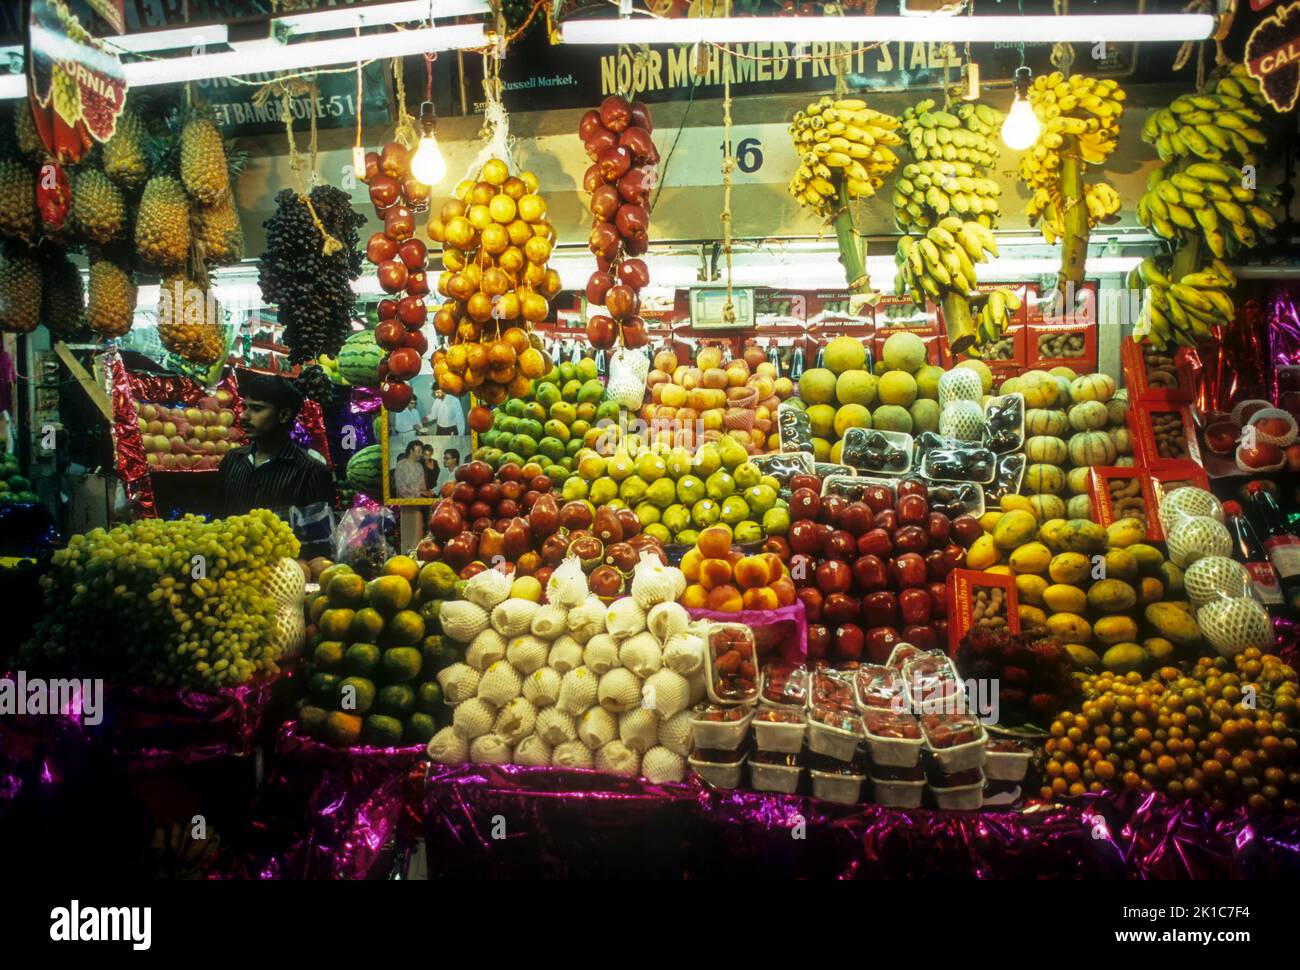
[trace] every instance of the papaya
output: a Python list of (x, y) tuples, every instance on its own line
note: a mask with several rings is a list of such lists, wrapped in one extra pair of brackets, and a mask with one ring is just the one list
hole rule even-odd
[(1187, 647), (1196, 645), (1201, 640), (1201, 632), (1188, 603), (1163, 601), (1147, 605), (1144, 610), (1144, 618), (1156, 631), (1161, 638), (1169, 640), (1176, 646)]

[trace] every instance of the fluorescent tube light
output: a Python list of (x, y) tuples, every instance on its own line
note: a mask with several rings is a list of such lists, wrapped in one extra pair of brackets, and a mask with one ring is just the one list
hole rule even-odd
[(486, 13), (490, 10), (487, 0), (403, 0), (399, 2), (342, 8), (337, 7), (275, 17), (273, 23), (293, 35), (353, 29), (359, 27), (385, 25)]
[(781, 40), (791, 43), (810, 42), (1005, 42), (1048, 43), (1078, 41), (1146, 42), (1203, 40), (1213, 34), (1217, 18), (1208, 14), (1132, 15), (1070, 15), (1062, 16), (885, 17), (782, 17), (666, 19), (643, 17), (620, 19), (572, 19), (561, 24), (561, 43), (595, 45), (693, 43), (703, 42), (726, 43)]
[(225, 24), (216, 24), (158, 30), (109, 36), (101, 38), (109, 48), (132, 53), (142, 53), (198, 47), (212, 47), (226, 44), (228, 33)]

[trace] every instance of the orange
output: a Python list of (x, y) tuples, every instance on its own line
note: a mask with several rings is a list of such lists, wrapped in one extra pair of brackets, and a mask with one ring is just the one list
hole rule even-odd
[(423, 639), (425, 631), (425, 622), (420, 614), (411, 610), (401, 610), (391, 617), (384, 632), (384, 637), (383, 641), (386, 646), (410, 646), (418, 643)]
[(526, 222), (535, 223), (544, 219), (547, 209), (544, 199), (533, 191), (519, 199), (518, 204), (519, 216)]
[(481, 174), (483, 180), (493, 186), (502, 186), (509, 180), (509, 170), (506, 162), (497, 158), (492, 158), (484, 163)]
[(390, 558), (383, 566), (382, 575), (400, 576), (410, 582), (414, 582), (418, 575), (420, 567), (418, 562), (409, 556), (403, 555), (398, 555)]
[(369, 582), (366, 588), (369, 604), (386, 616), (393, 616), (407, 607), (413, 598), (411, 583), (401, 576), (381, 576)]

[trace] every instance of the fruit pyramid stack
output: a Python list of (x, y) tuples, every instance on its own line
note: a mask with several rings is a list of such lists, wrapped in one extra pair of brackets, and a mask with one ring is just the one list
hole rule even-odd
[(558, 485), (576, 470), (576, 455), (583, 448), (594, 448), (610, 428), (617, 425), (619, 410), (617, 404), (604, 400), (605, 389), (598, 377), (594, 359), (584, 358), (576, 363), (563, 362), (532, 382), (532, 392), (523, 397), (511, 397), (503, 405), (490, 410), (481, 405), (470, 412), (469, 423), (479, 434), (479, 446), (473, 456), (497, 468), (509, 462), (522, 465), (533, 459), (543, 464), (544, 472)]
[(566, 560), (542, 587), (531, 577), (516, 578), (491, 568), (464, 583), (464, 600), (445, 604), (441, 617), (444, 633), (465, 645), (464, 661), (444, 669), (438, 677), (448, 703), (454, 707), (451, 726), (441, 729), (428, 744), (429, 757), (438, 764), (512, 764), (590, 769), (641, 777), (655, 783), (682, 781), (692, 745), (689, 707), (705, 696), (705, 638), (676, 600), (687, 585), (680, 571), (646, 556), (636, 568), (629, 595), (607, 603), (591, 593), (577, 558)]
[(433, 354), (434, 373), (440, 387), (450, 395), (472, 390), (488, 405), (502, 404), (509, 396), (524, 397), (531, 391), (531, 381), (548, 372), (547, 361), (530, 328), (550, 315), (549, 300), (561, 291), (559, 272), (546, 268), (556, 236), (535, 176), (527, 170), (513, 177), (506, 162), (493, 158), (486, 161), (477, 179), (459, 183), (454, 194), (429, 221), (427, 231), (432, 241), (443, 244), (443, 270), (436, 283), (437, 292), (448, 300), (434, 314), (434, 330), (452, 343)]
[(368, 582), (343, 563), (329, 567), (320, 576), (321, 591), (306, 604), (311, 636), (308, 694), (298, 708), (298, 726), (308, 736), (338, 747), (361, 745), (385, 747), (426, 743), (449, 718), (436, 674), (460, 660), (461, 651), (441, 633), (440, 613), (455, 597), (457, 574), (445, 563), (420, 564), (406, 556), (394, 556), (385, 563), (381, 575)]

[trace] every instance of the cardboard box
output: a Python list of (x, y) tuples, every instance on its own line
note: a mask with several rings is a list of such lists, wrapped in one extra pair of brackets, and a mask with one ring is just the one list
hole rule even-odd
[(965, 634), (977, 624), (975, 612), (979, 603), (980, 594), (1000, 590), (1003, 595), (1003, 604), (999, 613), (1005, 620), (1004, 629), (1018, 633), (1020, 629), (1018, 597), (1014, 577), (966, 569), (956, 569), (950, 573), (947, 583), (949, 656), (955, 658), (961, 641)]
[[(1131, 402), (1128, 423), (1134, 440), (1133, 451), (1135, 462), (1153, 469), (1165, 464), (1190, 460), (1199, 465), (1203, 465), (1195, 422), (1192, 417), (1190, 406), (1176, 403), (1139, 402)], [(1169, 420), (1169, 415), (1176, 415), (1181, 423), (1185, 452), (1180, 454), (1158, 447), (1154, 423)]]
[[(1026, 358), (1028, 368), (1046, 370), (1059, 366), (1066, 366), (1081, 374), (1094, 372), (1097, 368), (1097, 289), (1095, 283), (1087, 283), (1076, 307), (1068, 312), (1048, 314), (1045, 310), (1052, 305), (1052, 294), (1032, 284), (1027, 287), (1026, 312), (1027, 339)], [(1063, 337), (1069, 344), (1068, 348), (1060, 346)]]
[[(1146, 522), (1147, 530), (1146, 536), (1149, 541), (1158, 541), (1163, 538), (1157, 514), (1158, 505), (1150, 486), (1150, 474), (1146, 468), (1136, 466), (1132, 467), (1092, 467), (1089, 479), (1089, 488), (1094, 520), (1106, 528), (1119, 519), (1129, 517), (1141, 518)], [(1133, 508), (1117, 509), (1112, 489), (1116, 483), (1123, 483), (1123, 487), (1137, 493), (1124, 498), (1140, 498), (1142, 503), (1140, 514)]]
[[(1186, 348), (1175, 348), (1161, 352), (1155, 350), (1150, 343), (1124, 339), (1121, 344), (1121, 360), (1125, 386), (1129, 391), (1130, 400), (1134, 402), (1169, 403), (1190, 403), (1193, 399), (1191, 366)], [(1153, 370), (1150, 358), (1154, 356), (1170, 360), (1172, 366), (1159, 369), (1171, 374), (1175, 382), (1173, 386), (1161, 384), (1152, 385), (1149, 380)]]

